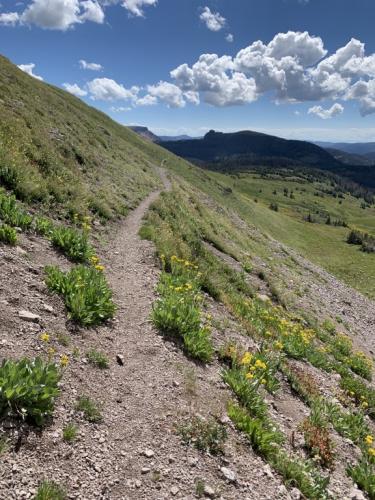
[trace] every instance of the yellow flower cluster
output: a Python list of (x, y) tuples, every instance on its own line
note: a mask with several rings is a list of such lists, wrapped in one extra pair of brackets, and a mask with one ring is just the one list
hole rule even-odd
[(368, 445), (372, 445), (374, 440), (373, 436), (371, 435), (367, 435), (365, 438), (365, 443)]
[(43, 342), (48, 343), (50, 339), (50, 335), (46, 332), (42, 334), (41, 333), (40, 338)]
[[(172, 255), (171, 260), (171, 262), (175, 263), (179, 263), (186, 267), (189, 267), (193, 269), (198, 269), (198, 266), (195, 264), (187, 260), (178, 258), (176, 255)], [(164, 257), (165, 259), (165, 256)]]
[(64, 355), (61, 356), (60, 360), (60, 364), (63, 368), (67, 366), (69, 362), (69, 360), (68, 356), (64, 354)]
[(90, 257), (90, 261), (91, 263), (97, 271), (103, 272), (105, 269), (105, 268), (100, 262), (99, 258), (95, 255), (94, 255)]

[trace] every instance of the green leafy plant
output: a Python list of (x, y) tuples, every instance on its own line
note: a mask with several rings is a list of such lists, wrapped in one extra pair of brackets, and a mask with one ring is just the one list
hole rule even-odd
[(115, 306), (112, 300), (112, 293), (106, 281), (104, 274), (94, 268), (78, 265), (68, 272), (64, 273), (55, 266), (46, 267), (46, 283), (49, 289), (59, 294), (63, 297), (71, 318), (84, 326), (96, 325), (101, 323), (114, 316), (115, 310)]
[(44, 217), (35, 217), (33, 223), (34, 231), (38, 234), (42, 236), (50, 237), (52, 235), (54, 228), (54, 224), (48, 219)]
[(204, 362), (210, 361), (213, 353), (210, 331), (210, 325), (203, 325), (200, 305), (202, 300), (197, 277), (196, 266), (188, 261), (173, 256), (168, 262), (163, 258), (163, 266), (171, 272), (162, 272), (158, 289), (161, 297), (153, 306), (152, 319), (156, 327), (165, 334), (171, 337), (175, 337), (182, 341), (184, 348), (189, 355)]
[(101, 369), (107, 369), (109, 366), (109, 362), (107, 357), (105, 354), (94, 349), (93, 349), (89, 351), (88, 351), (86, 355), (89, 363)]
[(64, 253), (68, 258), (74, 262), (87, 262), (94, 252), (89, 243), (86, 232), (81, 232), (76, 229), (62, 226), (58, 226), (52, 230), (51, 239), (53, 245)]
[(225, 427), (214, 420), (205, 420), (199, 417), (195, 417), (177, 428), (178, 432), (185, 444), (191, 444), (201, 451), (215, 455), (223, 452), (224, 444), (227, 438), (227, 433)]
[(3, 224), (0, 228), (0, 242), (2, 242), (6, 244), (14, 246), (17, 242), (17, 233), (14, 228), (11, 227), (6, 224)]
[(357, 465), (353, 466), (347, 468), (347, 473), (353, 480), (362, 490), (366, 492), (371, 500), (375, 499), (375, 473), (373, 464), (364, 456), (361, 461)]
[(73, 423), (68, 423), (63, 429), (63, 440), (69, 443), (73, 442), (76, 439), (78, 431), (78, 427)]
[(55, 400), (59, 393), (58, 384), (60, 380), (61, 376), (59, 369), (54, 363), (45, 362), (41, 358), (31, 359), (24, 358), (19, 361), (4, 360), (0, 367), (0, 416), (10, 415), (30, 420), (34, 423), (40, 426), (44, 423), (45, 419), (53, 413)]
[(76, 410), (82, 412), (84, 417), (88, 422), (93, 423), (97, 423), (102, 421), (102, 416), (100, 411), (95, 402), (91, 400), (88, 396), (81, 396), (77, 401)]
[(22, 229), (22, 230), (26, 230), (30, 228), (32, 223), (32, 217), (23, 211), (19, 206), (14, 195), (9, 196), (0, 193), (0, 217), (4, 222), (10, 226), (14, 227), (18, 227)]
[(38, 489), (34, 500), (66, 500), (67, 496), (65, 490), (61, 486), (56, 483), (52, 481), (43, 481), (40, 485)]

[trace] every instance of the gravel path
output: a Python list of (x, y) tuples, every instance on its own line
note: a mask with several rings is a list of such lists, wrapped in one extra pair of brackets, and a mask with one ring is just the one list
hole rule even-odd
[[(3, 278), (0, 288), (0, 320), (3, 327), (0, 349), (1, 357), (35, 356), (45, 349), (40, 340), (40, 333), (49, 331), (58, 355), (67, 353), (71, 361), (62, 381), (61, 394), (57, 401), (53, 421), (40, 433), (12, 422), (1, 422), (0, 433), (8, 438), (8, 449), (0, 458), (0, 500), (32, 499), (42, 479), (53, 480), (67, 488), (69, 499), (90, 500), (141, 500), (178, 498), (187, 500), (196, 498), (196, 481), (201, 480), (206, 486), (206, 496), (228, 500), (285, 499), (289, 497), (279, 478), (270, 471), (225, 419), (229, 435), (224, 456), (214, 457), (197, 452), (194, 448), (183, 446), (175, 428), (192, 415), (213, 416), (223, 419), (226, 414), (226, 402), (231, 395), (221, 380), (220, 367), (216, 362), (207, 367), (190, 362), (175, 345), (164, 340), (153, 327), (149, 319), (159, 274), (155, 261), (153, 244), (140, 240), (138, 233), (142, 220), (150, 205), (161, 193), (155, 191), (145, 199), (118, 228), (102, 259), (118, 308), (115, 320), (109, 325), (92, 330), (72, 329), (60, 298), (49, 294), (44, 284), (43, 266), (55, 262), (67, 269), (68, 264), (63, 257), (58, 256), (46, 241), (39, 238), (22, 236), (20, 249), (0, 248)], [(102, 423), (89, 423), (74, 409), (77, 397), (84, 394), (96, 401), (103, 415)], [(105, 352), (111, 362), (109, 370), (99, 370), (87, 363), (86, 352), (93, 348)], [(71, 444), (62, 441), (62, 430), (69, 421), (79, 425), (78, 440)], [(32, 324), (19, 318), (19, 309), (25, 309), (39, 315), (41, 319)], [(158, 169), (165, 189), (170, 189), (171, 184), (163, 169)], [(68, 336), (69, 344), (63, 346), (54, 340), (58, 334)], [(120, 355), (123, 365), (116, 362)], [(223, 473), (223, 467), (231, 470)], [(74, 357), (74, 350), (80, 353)]]

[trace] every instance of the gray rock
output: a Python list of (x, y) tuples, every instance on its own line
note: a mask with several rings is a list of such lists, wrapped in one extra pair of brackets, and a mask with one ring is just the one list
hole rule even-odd
[(54, 311), (53, 307), (47, 304), (43, 303), (43, 305), (42, 306), (45, 311), (48, 312), (52, 313)]
[(172, 486), (170, 490), (171, 494), (174, 496), (176, 496), (178, 494), (179, 490), (180, 489), (176, 486)]
[(41, 317), (38, 315), (26, 310), (22, 310), (18, 312), (18, 314), (19, 318), (25, 321), (30, 322), (38, 323), (40, 321)]
[(149, 449), (145, 449), (143, 453), (143, 455), (147, 457), (148, 458), (152, 458), (155, 454), (153, 450)]
[(352, 500), (365, 500), (366, 498), (362, 492), (358, 489), (355, 487), (353, 487), (350, 492), (349, 497)]
[(295, 488), (293, 488), (290, 492), (290, 496), (292, 500), (298, 500), (302, 499), (302, 495), (299, 489)]
[(224, 477), (230, 482), (235, 482), (236, 480), (236, 476), (235, 472), (230, 469), (226, 467), (221, 467), (221, 469), (220, 469)]
[(263, 294), (257, 294), (257, 297), (260, 301), (265, 302), (269, 302), (270, 300), (270, 299), (267, 295)]
[(152, 470), (148, 467), (143, 467), (141, 470), (141, 474), (147, 474)]
[(267, 464), (263, 467), (263, 471), (265, 475), (271, 478), (275, 477), (274, 476), (272, 472), (271, 468), (269, 464)]
[(205, 496), (211, 498), (215, 498), (215, 494), (216, 496), (214, 489), (208, 485), (207, 486), (205, 483), (203, 492)]

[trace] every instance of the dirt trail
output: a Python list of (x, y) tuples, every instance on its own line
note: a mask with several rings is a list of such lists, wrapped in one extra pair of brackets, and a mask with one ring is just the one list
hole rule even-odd
[[(102, 258), (118, 309), (115, 321), (97, 329), (72, 331), (66, 320), (66, 312), (60, 298), (49, 294), (43, 282), (45, 265), (55, 262), (66, 268), (68, 264), (62, 256), (58, 257), (47, 241), (36, 237), (22, 236), (21, 244), (28, 257), (14, 249), (0, 249), (4, 278), (0, 289), (2, 330), (1, 357), (37, 356), (48, 347), (41, 344), (40, 332), (50, 331), (57, 357), (67, 353), (71, 362), (63, 377), (61, 394), (57, 401), (53, 421), (42, 433), (28, 432), (20, 436), (18, 428), (0, 424), (0, 434), (4, 431), (10, 438), (8, 451), (2, 455), (0, 465), (0, 500), (32, 499), (40, 482), (44, 479), (53, 480), (64, 486), (69, 493), (68, 499), (91, 500), (152, 500), (175, 498), (194, 499), (198, 478), (215, 491), (215, 497), (227, 500), (284, 499), (289, 497), (279, 478), (268, 471), (263, 461), (254, 454), (246, 442), (226, 423), (229, 435), (224, 457), (210, 457), (182, 444), (175, 430), (188, 416), (197, 415), (222, 417), (226, 415), (226, 402), (230, 394), (221, 380), (219, 364), (214, 363), (207, 367), (190, 362), (181, 350), (161, 337), (149, 321), (152, 305), (156, 299), (155, 288), (160, 274), (155, 261), (153, 244), (139, 238), (138, 233), (143, 218), (152, 203), (161, 194), (157, 191), (149, 195), (118, 227), (117, 232)], [(87, 395), (99, 405), (104, 419), (96, 424), (86, 422), (74, 408), (79, 395)], [(93, 348), (105, 352), (111, 362), (108, 370), (99, 370), (87, 363), (86, 352)], [(71, 444), (62, 441), (62, 430), (70, 421), (79, 425), (78, 440)], [(18, 317), (19, 308), (41, 314), (40, 323), (22, 323)], [(230, 468), (236, 475), (234, 483), (224, 477), (221, 467)], [(164, 170), (158, 168), (165, 190), (170, 189), (171, 184)], [(63, 346), (55, 340), (58, 333), (69, 338), (69, 343)], [(117, 355), (123, 358), (123, 367), (116, 360)], [(19, 450), (14, 446), (17, 441), (22, 442)], [(45, 304), (54, 308), (46, 312)]]

